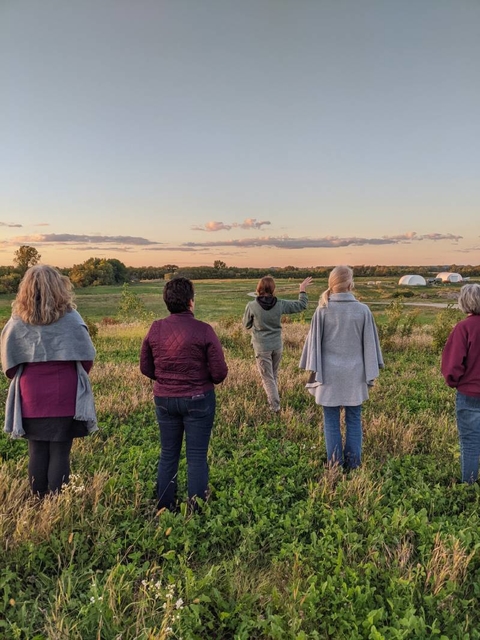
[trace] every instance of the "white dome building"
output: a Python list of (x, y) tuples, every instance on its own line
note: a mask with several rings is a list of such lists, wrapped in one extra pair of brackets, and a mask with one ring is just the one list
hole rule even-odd
[(451, 272), (442, 272), (435, 276), (443, 282), (453, 282), (451, 283), (461, 282), (463, 279), (461, 275), (457, 273)]
[(403, 275), (400, 279), (398, 284), (402, 286), (426, 286), (426, 282), (425, 278), (419, 275)]

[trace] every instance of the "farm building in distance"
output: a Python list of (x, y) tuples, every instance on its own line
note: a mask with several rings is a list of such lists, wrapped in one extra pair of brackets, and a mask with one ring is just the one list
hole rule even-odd
[(436, 275), (437, 279), (439, 279), (443, 282), (461, 282), (463, 279), (461, 275), (457, 273), (451, 272), (442, 272)]
[(419, 275), (405, 275), (400, 278), (398, 285), (407, 286), (426, 286), (426, 282), (425, 278)]

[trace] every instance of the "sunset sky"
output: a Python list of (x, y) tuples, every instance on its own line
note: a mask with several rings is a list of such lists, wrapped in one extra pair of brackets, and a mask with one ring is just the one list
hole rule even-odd
[(91, 0), (1, 0), (0, 15), (0, 265), (12, 264), (14, 251), (23, 243), (37, 247), (43, 262), (67, 267), (93, 257), (117, 258), (128, 265), (203, 265), (220, 258), (230, 266), (308, 266), (342, 264), (480, 264), (480, 1), (474, 0)]

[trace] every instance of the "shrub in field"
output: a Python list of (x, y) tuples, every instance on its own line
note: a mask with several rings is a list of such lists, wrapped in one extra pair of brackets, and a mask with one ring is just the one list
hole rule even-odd
[(233, 315), (227, 315), (229, 316), (225, 316), (218, 321), (218, 326), (222, 329), (228, 330), (231, 329), (239, 324), (239, 320), (237, 316)]
[(250, 342), (250, 333), (246, 331), (241, 323), (238, 319), (232, 316), (229, 316), (221, 319), (217, 324), (217, 334), (224, 349), (228, 350), (229, 355), (246, 356), (253, 353)]
[(116, 325), (120, 323), (120, 319), (113, 317), (107, 316), (102, 318), (101, 323), (104, 326), (109, 326)]
[(307, 323), (306, 322), (306, 316), (304, 311), (301, 312), (294, 315), (283, 315), (281, 319), (282, 326), (284, 324), (302, 323), (303, 324)]
[(86, 318), (83, 318), (88, 330), (89, 334), (93, 341), (97, 336), (98, 334), (98, 326), (91, 320), (89, 318), (85, 317)]
[(454, 307), (453, 304), (449, 304), (444, 310), (437, 315), (434, 322), (432, 331), (433, 341), (432, 343), (434, 351), (441, 352), (451, 331), (456, 324), (463, 318), (463, 313)]
[(0, 276), (0, 293), (16, 293), (22, 277), (20, 273), (14, 272)]
[(149, 311), (144, 303), (137, 294), (133, 291), (128, 283), (124, 283), (122, 289), (122, 293), (118, 311), (118, 315), (121, 320), (128, 322), (149, 321), (153, 319), (153, 314)]
[(402, 299), (396, 299), (389, 304), (385, 310), (386, 321), (378, 326), (378, 331), (382, 346), (382, 348), (387, 350), (392, 349), (397, 342), (394, 338), (401, 338), (402, 344), (405, 339), (410, 337), (417, 322), (418, 312), (417, 310), (406, 313), (404, 304)]

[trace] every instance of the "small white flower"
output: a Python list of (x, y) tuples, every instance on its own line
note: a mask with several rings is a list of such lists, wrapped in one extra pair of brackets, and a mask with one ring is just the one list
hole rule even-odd
[(175, 605), (176, 609), (180, 609), (184, 607), (182, 606), (184, 602), (182, 598), (180, 598), (176, 601)]
[(93, 595), (90, 599), (90, 602), (93, 603), (95, 602), (95, 598)]

